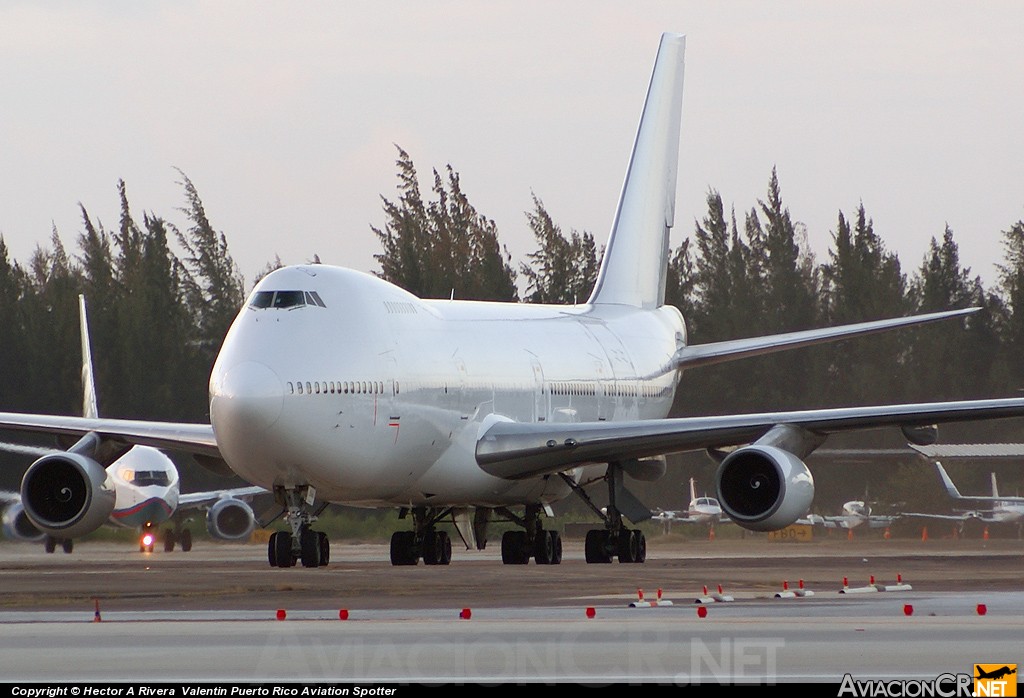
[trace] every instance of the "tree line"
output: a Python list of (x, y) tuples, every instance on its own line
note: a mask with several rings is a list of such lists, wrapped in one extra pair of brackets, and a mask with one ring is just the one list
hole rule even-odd
[[(1024, 382), (1019, 357), (1024, 346), (1024, 220), (1013, 223), (1000, 233), (1005, 251), (993, 289), (961, 264), (953, 229), (938, 231), (916, 265), (908, 269), (886, 245), (863, 204), (848, 213), (839, 209), (826, 258), (819, 262), (809, 247), (805, 230), (785, 205), (776, 171), (771, 172), (764, 198), (739, 213), (714, 190), (707, 192), (707, 211), (670, 255), (666, 302), (679, 308), (687, 322), (690, 343), (697, 343), (954, 308), (981, 307), (981, 311), (959, 320), (694, 370), (684, 375), (673, 415), (1017, 395)], [(76, 252), (68, 253), (56, 228), (25, 264), (12, 260), (0, 235), (0, 410), (77, 414), (81, 408), (77, 294), (88, 297), (101, 414), (105, 416), (192, 421), (208, 420), (207, 379), (225, 332), (244, 301), (247, 284), (230, 254), (227, 236), (213, 227), (194, 184), (181, 172), (183, 226), (155, 213), (134, 214), (124, 181), (117, 185), (121, 213), (116, 228), (107, 229), (82, 205)], [(370, 227), (380, 244), (377, 275), (423, 297), (545, 303), (586, 302), (595, 281), (602, 252), (591, 232), (562, 229), (535, 193), (525, 217), (536, 248), (517, 264), (501, 241), (496, 223), (473, 207), (454, 168), (433, 169), (429, 190), (424, 192), (411, 156), (398, 147), (396, 197), (381, 196), (384, 224)], [(980, 425), (979, 431), (993, 433), (999, 425)], [(263, 271), (282, 265), (276, 258)]]

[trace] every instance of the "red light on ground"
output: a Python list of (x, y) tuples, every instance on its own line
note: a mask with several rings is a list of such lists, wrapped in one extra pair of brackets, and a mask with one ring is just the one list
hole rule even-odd
[(702, 605), (697, 608), (697, 613), (698, 617), (703, 618), (707, 617), (707, 608)]
[(463, 608), (460, 614), (460, 618), (463, 619), (470, 619), (471, 617), (471, 610), (468, 608)]
[(903, 609), (904, 615), (908, 616), (912, 615), (913, 611), (913, 606), (909, 604), (905, 605), (904, 605)]
[(342, 620), (346, 620), (349, 618), (349, 614), (347, 609), (340, 609), (339, 612), (339, 619)]
[(596, 611), (594, 607), (587, 607), (586, 612), (586, 617), (589, 618), (594, 618), (596, 614)]
[(286, 611), (283, 609), (278, 609), (276, 613), (276, 619), (279, 620), (284, 620), (286, 617)]
[(978, 604), (977, 607), (977, 611), (978, 615), (985, 615), (987, 612), (987, 606), (984, 604)]

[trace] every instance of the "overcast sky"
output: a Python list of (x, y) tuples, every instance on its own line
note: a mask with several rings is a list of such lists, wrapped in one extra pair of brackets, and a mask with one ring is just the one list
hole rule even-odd
[(1003, 255), (1000, 233), (1024, 217), (1024, 2), (597, 2), (186, 2), (50, 2), (7, 0), (0, 7), (0, 228), (14, 259), (26, 263), (37, 245), (48, 246), (53, 225), (69, 250), (77, 251), (81, 203), (110, 230), (118, 225), (117, 181), (124, 178), (135, 215), (150, 211), (183, 225), (178, 167), (195, 183), (215, 227), (223, 232), (248, 283), (276, 254), (286, 263), (320, 260), (373, 272), (378, 243), (369, 226), (384, 224), (380, 197), (396, 197), (395, 144), (408, 151), (428, 188), (433, 168), (454, 167), (475, 209), (496, 221), (502, 239), (519, 262), (535, 247), (525, 217), (535, 192), (561, 227), (607, 237), (661, 31), (688, 35), (674, 247), (692, 231), (712, 187), (741, 215), (764, 197), (772, 168), (777, 167), (784, 201), (794, 219), (806, 224), (812, 250), (824, 262), (839, 210), (852, 217), (860, 201), (907, 272), (918, 268), (930, 240), (952, 226), (965, 264), (992, 286)]

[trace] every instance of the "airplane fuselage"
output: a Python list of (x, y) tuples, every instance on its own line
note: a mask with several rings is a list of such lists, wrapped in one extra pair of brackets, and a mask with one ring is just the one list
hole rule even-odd
[(670, 358), (686, 340), (682, 316), (670, 305), (648, 311), (617, 305), (554, 307), (523, 304), (422, 300), (374, 276), (335, 267), (312, 265), (279, 269), (261, 280), (229, 331), (211, 377), (211, 420), (222, 455), (240, 476), (263, 487), (312, 485), (324, 500), (366, 505), (495, 505), (556, 501), (570, 492), (558, 477), (508, 481), (484, 473), (475, 463), (475, 447), (482, 428), (501, 418), (524, 422), (588, 422), (664, 418), (671, 407), (678, 377)]

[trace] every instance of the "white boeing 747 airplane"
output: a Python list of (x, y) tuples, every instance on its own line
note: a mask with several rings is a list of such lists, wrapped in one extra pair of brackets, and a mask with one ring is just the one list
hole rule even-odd
[[(181, 516), (188, 511), (205, 510), (208, 533), (216, 539), (235, 541), (248, 539), (255, 527), (255, 517), (248, 500), (267, 491), (256, 486), (182, 494), (180, 490), (179, 472), (173, 462), (159, 449), (137, 445), (129, 448), (113, 448), (120, 452), (106, 469), (104, 487), (94, 492), (58, 487), (50, 477), (60, 481), (60, 471), (44, 480), (34, 480), (33, 489), (22, 489), (22, 493), (0, 493), (0, 504), (4, 504), (3, 529), (5, 537), (16, 540), (43, 542), (46, 552), (52, 553), (59, 544), (66, 553), (72, 552), (74, 538), (90, 533), (104, 524), (139, 530), (139, 551), (153, 553), (160, 525), (171, 522), (162, 535), (164, 550), (170, 552), (178, 544), (184, 552), (192, 548), (192, 531), (182, 526)], [(83, 414), (86, 419), (99, 419), (85, 299), (81, 294), (79, 300), (82, 358)], [(2, 449), (42, 456), (32, 467), (67, 468), (64, 454), (49, 449), (17, 444), (1, 444)], [(82, 508), (82, 517), (63, 526), (53, 524), (67, 506)], [(75, 499), (81, 495), (114, 498), (106, 517), (88, 516), (91, 511), (106, 512), (106, 505)], [(40, 464), (53, 463), (55, 458), (57, 466), (45, 466)]]
[(697, 449), (730, 450), (717, 467), (716, 488), (723, 511), (736, 524), (758, 531), (781, 529), (807, 513), (813, 499), (814, 481), (803, 459), (835, 431), (894, 425), (920, 444), (934, 438), (934, 423), (1024, 416), (1024, 399), (1010, 399), (859, 407), (703, 417), (666, 418), (685, 369), (963, 315), (971, 309), (691, 346), (679, 310), (663, 304), (670, 233), (673, 224), (683, 79), (684, 36), (666, 33), (662, 39), (595, 289), (586, 304), (561, 306), (421, 299), (371, 274), (318, 264), (283, 267), (263, 277), (228, 331), (210, 378), (210, 425), (0, 413), (0, 428), (60, 433), (81, 438), (68, 452), (39, 460), (25, 473), (21, 492), (38, 528), (55, 531), (106, 518), (115, 505), (104, 466), (106, 446), (142, 445), (188, 451), (210, 466), (226, 468), (275, 493), (290, 529), (274, 534), (267, 549), (272, 566), (319, 566), (328, 547), (326, 536), (313, 530), (317, 507), (326, 502), (397, 509), (412, 525), (391, 537), (391, 559), (394, 565), (450, 563), (452, 539), (440, 524), (452, 522), (468, 547), (484, 547), (489, 522), (499, 518), (519, 525), (501, 537), (501, 554), (505, 564), (555, 564), (562, 559), (559, 533), (542, 527), (551, 504), (576, 493), (589, 502), (586, 486), (604, 484), (609, 502), (601, 525), (587, 534), (584, 553), (589, 563), (642, 563), (647, 553), (642, 532), (630, 526), (652, 514), (627, 488), (628, 478), (652, 480), (666, 473), (665, 454)]

